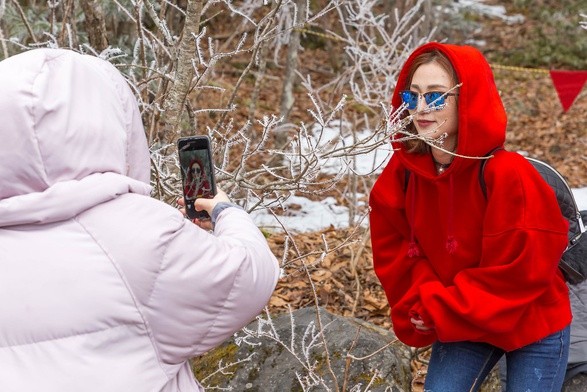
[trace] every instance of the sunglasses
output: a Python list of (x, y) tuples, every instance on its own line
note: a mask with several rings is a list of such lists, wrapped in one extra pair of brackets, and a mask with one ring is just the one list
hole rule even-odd
[(417, 108), (420, 96), (423, 96), (426, 103), (429, 108), (439, 110), (444, 108), (445, 102), (447, 96), (454, 96), (458, 95), (454, 93), (450, 93), (435, 91), (433, 91), (421, 94), (410, 90), (400, 91), (400, 95), (402, 102), (406, 105), (408, 110), (414, 110)]

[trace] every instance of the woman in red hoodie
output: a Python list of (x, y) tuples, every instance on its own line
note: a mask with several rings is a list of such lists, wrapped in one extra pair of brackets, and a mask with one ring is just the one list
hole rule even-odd
[[(567, 243), (567, 223), (561, 214), (553, 191), (521, 155), (503, 150), (507, 119), (489, 65), (480, 52), (472, 47), (430, 43), (415, 49), (400, 72), (392, 104), (412, 119), (407, 129), (412, 138), (397, 134), (393, 139), (394, 155), (374, 186), (370, 196), (370, 220), (375, 271), (385, 290), (391, 309), (392, 324), (397, 337), (407, 345), (421, 347), (433, 344), (425, 387), (425, 391), (476, 391), (501, 356), (507, 355), (508, 391), (561, 391), (568, 353), (571, 313), (566, 284), (557, 266)], [(490, 156), (484, 171), (486, 194), (482, 191), (479, 178), (481, 158), (500, 147)]]

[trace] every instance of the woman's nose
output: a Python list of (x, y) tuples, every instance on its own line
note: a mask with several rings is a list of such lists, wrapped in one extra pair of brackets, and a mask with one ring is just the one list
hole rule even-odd
[(430, 106), (426, 103), (426, 101), (425, 97), (421, 94), (419, 94), (417, 100), (417, 104), (416, 111), (419, 113), (423, 113), (425, 114), (430, 112), (431, 110)]

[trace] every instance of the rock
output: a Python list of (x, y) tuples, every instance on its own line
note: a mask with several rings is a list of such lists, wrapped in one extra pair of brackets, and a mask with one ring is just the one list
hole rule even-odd
[[(352, 391), (354, 387), (361, 386), (360, 390), (365, 390), (368, 384), (371, 392), (383, 391), (404, 392), (410, 390), (411, 378), (408, 348), (397, 341), (391, 332), (357, 319), (337, 316), (320, 308), (320, 323), (318, 323), (316, 307), (302, 309), (267, 320), (261, 318), (251, 324), (232, 339), (193, 362), (194, 373), (206, 388), (231, 388), (235, 391), (261, 391), (266, 392), (343, 390)], [(319, 325), (323, 326), (327, 350), (325, 350)], [(217, 371), (219, 364), (224, 367), (222, 372)]]
[(563, 386), (563, 392), (587, 392), (587, 374), (579, 374), (566, 381)]
[(500, 381), (498, 369), (494, 368), (490, 373), (480, 388), (478, 392), (502, 392), (502, 386)]

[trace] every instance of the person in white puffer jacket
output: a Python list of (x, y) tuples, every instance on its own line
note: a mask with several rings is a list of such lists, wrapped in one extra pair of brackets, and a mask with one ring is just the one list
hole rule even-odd
[(217, 346), (256, 317), (269, 300), (278, 280), (279, 266), (263, 235), (246, 212), (231, 203), (223, 192), (199, 205), (215, 219), (213, 234), (187, 220), (179, 210), (151, 197), (149, 151), (137, 103), (123, 76), (111, 64), (96, 57), (61, 49), (34, 49), (0, 61), (0, 392), (83, 392), (202, 391), (187, 361)]

